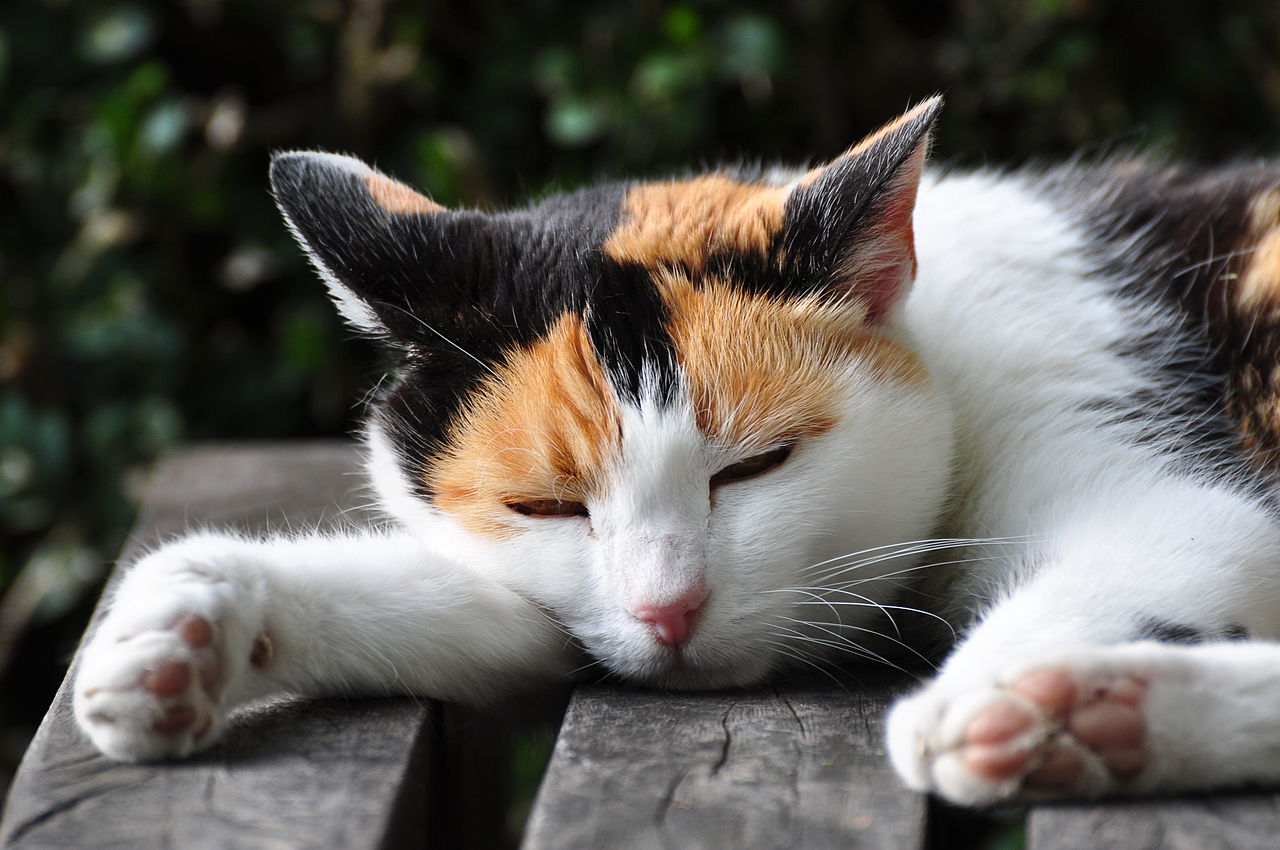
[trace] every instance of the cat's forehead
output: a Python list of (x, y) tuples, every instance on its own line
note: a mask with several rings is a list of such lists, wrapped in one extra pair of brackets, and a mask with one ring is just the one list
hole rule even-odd
[[(643, 436), (627, 429), (668, 428), (678, 419), (687, 425), (677, 431), (708, 452), (706, 462), (714, 465), (719, 452), (750, 454), (824, 434), (839, 420), (840, 395), (852, 363), (870, 379), (913, 385), (922, 375), (917, 359), (866, 326), (860, 306), (811, 295), (777, 260), (791, 185), (716, 173), (686, 179), (600, 186), (554, 198), (506, 218), (507, 236), (522, 243), (493, 254), (503, 262), (516, 295), (537, 293), (545, 330), (507, 348), (467, 392), (455, 397), (441, 445), (421, 466), (422, 491), (463, 525), (480, 533), (506, 535), (520, 522), (502, 504), (553, 498), (590, 504), (631, 475), (622, 446)], [(657, 441), (672, 451), (692, 449)], [(524, 332), (534, 327), (526, 314)]]
[(582, 319), (585, 333), (620, 397), (637, 403), (644, 391), (659, 397), (668, 396), (677, 380), (675, 345), (670, 335), (672, 310), (677, 297), (671, 290), (672, 272), (697, 287), (705, 282), (728, 283), (747, 291), (789, 296), (805, 283), (786, 273), (778, 257), (787, 215), (788, 185), (758, 177), (716, 172), (679, 179), (604, 184), (553, 197), (526, 209), (490, 218), (487, 226), (458, 232), (459, 238), (481, 240), (480, 249), (469, 254), (484, 267), (470, 270), (492, 279), (490, 312), (497, 320), (521, 327), (512, 340), (522, 347), (536, 342), (568, 313)]
[[(666, 321), (662, 331), (671, 349), (673, 385), (630, 397), (613, 362), (591, 338), (589, 320), (567, 311), (542, 339), (512, 354), (464, 400), (447, 433), (446, 443), (422, 471), (422, 482), (436, 504), (471, 531), (502, 536), (515, 532), (520, 522), (502, 506), (531, 499), (562, 499), (591, 505), (632, 480), (638, 471), (673, 468), (669, 452), (677, 453), (680, 474), (701, 480), (732, 459), (819, 437), (838, 424), (852, 368), (866, 380), (914, 388), (924, 381), (921, 363), (907, 349), (869, 330), (852, 312), (814, 303), (780, 301), (707, 279), (696, 284), (683, 272), (668, 268), (654, 275)], [(655, 453), (634, 457), (623, 450), (626, 445), (648, 445)]]
[(531, 272), (542, 277), (540, 297), (557, 312), (566, 309), (589, 310), (593, 300), (623, 304), (637, 287), (660, 287), (662, 270), (675, 268), (697, 277), (707, 272), (720, 279), (732, 276), (737, 284), (750, 289), (780, 292), (790, 283), (776, 261), (787, 216), (787, 197), (793, 185), (728, 171), (674, 179), (606, 183), (549, 198), (529, 208), (491, 217), (487, 228), (472, 229), (464, 236), (488, 241), (482, 253), (490, 272), (523, 279)]
[[(768, 257), (777, 258), (787, 221), (787, 202), (791, 190), (807, 178), (802, 172), (779, 169), (764, 171), (743, 168), (669, 179), (607, 183), (552, 197), (536, 205), (507, 216), (513, 258), (521, 262), (565, 262), (580, 269), (584, 260), (592, 257), (607, 267), (655, 271), (672, 267), (696, 274), (708, 270), (722, 278), (731, 273), (741, 286), (777, 290), (783, 279), (777, 263), (761, 262)], [(609, 275), (587, 283), (589, 292), (604, 292), (633, 282), (625, 276)]]

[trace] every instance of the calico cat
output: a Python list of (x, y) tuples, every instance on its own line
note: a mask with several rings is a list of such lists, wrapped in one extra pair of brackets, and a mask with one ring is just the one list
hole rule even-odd
[[(879, 660), (878, 635), (916, 650), (930, 616), (952, 623), (961, 638), (935, 678), (896, 705), (889, 719), (889, 755), (906, 783), (960, 803), (1191, 788), (1280, 778), (1280, 645), (1280, 534), (1274, 498), (1280, 425), (1280, 167), (1257, 165), (1204, 171), (1123, 161), (1021, 173), (934, 174), (923, 169), (939, 99), (924, 102), (826, 165), (802, 172), (721, 170), (681, 180), (602, 184), (505, 213), (451, 210), (347, 156), (288, 152), (273, 159), (270, 181), (281, 210), (348, 323), (386, 343), (401, 365), (372, 408), (365, 436), (369, 472), (393, 525), (381, 530), (252, 539), (208, 531), (165, 545), (128, 569), (83, 653), (74, 688), (77, 720), (105, 755), (128, 761), (187, 755), (216, 741), (232, 708), (275, 693), (411, 693), (474, 703), (571, 675), (581, 667), (667, 688), (742, 687), (794, 666), (856, 656)], [(901, 601), (913, 586), (928, 607)]]

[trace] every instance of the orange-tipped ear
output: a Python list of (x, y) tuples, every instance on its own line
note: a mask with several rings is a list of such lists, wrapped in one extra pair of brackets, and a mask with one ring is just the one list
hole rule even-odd
[(395, 214), (422, 214), (444, 212), (445, 208), (428, 197), (402, 183), (371, 169), (363, 178), (365, 186), (374, 202), (385, 211)]
[(800, 180), (787, 203), (787, 226), (808, 239), (797, 239), (795, 256), (802, 259), (807, 273), (821, 275), (824, 288), (838, 296), (863, 304), (868, 323), (879, 323), (907, 292), (915, 274), (916, 264), (912, 221), (917, 192), (928, 151), (930, 130), (942, 106), (942, 98), (934, 96), (872, 134), (827, 165), (809, 172)]

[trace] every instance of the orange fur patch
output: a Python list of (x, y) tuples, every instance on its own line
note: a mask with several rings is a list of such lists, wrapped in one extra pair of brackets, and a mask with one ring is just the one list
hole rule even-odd
[(450, 449), (443, 453), (426, 473), (427, 484), (436, 492), (434, 503), (470, 530), (496, 536), (514, 534), (518, 527), (505, 503), (537, 499), (558, 499), (587, 502), (600, 493), (605, 469), (620, 443), (620, 414), (580, 317), (566, 314), (537, 344), (513, 354), (481, 387), (450, 430)]
[(399, 214), (420, 214), (442, 212), (444, 207), (400, 182), (379, 174), (373, 173), (364, 176), (366, 187), (375, 203), (388, 212)]
[(622, 222), (602, 247), (608, 255), (621, 262), (632, 262), (652, 268), (665, 264), (681, 263), (691, 268), (700, 268), (708, 256), (722, 250), (764, 253), (782, 224), (787, 187), (743, 183), (722, 175), (713, 174), (686, 180), (642, 184), (631, 188), (625, 198)]
[(1273, 369), (1262, 371), (1255, 364), (1244, 364), (1237, 367), (1232, 377), (1232, 392), (1228, 400), (1228, 412), (1236, 421), (1242, 449), (1263, 467), (1280, 476), (1280, 458), (1276, 448), (1280, 443), (1280, 385), (1280, 373)]
[(1236, 421), (1243, 449), (1272, 474), (1280, 474), (1280, 314), (1280, 186), (1259, 194), (1250, 205), (1247, 235), (1239, 248), (1245, 252), (1238, 263), (1233, 263), (1227, 274), (1236, 276), (1233, 318), (1246, 345), (1233, 364), (1227, 403), (1228, 412)]
[(912, 352), (868, 328), (856, 305), (837, 306), (814, 299), (775, 300), (712, 281), (696, 287), (676, 272), (663, 271), (657, 281), (672, 315), (670, 330), (681, 365), (687, 373), (700, 429), (718, 440), (751, 450), (825, 432), (836, 424), (842, 366), (851, 361), (863, 361), (876, 377), (918, 387), (928, 381), (922, 364)]
[(1267, 191), (1255, 198), (1250, 207), (1250, 233), (1246, 244), (1251, 249), (1240, 275), (1238, 294), (1239, 303), (1247, 309), (1257, 309), (1265, 305), (1273, 305), (1280, 301), (1280, 186)]

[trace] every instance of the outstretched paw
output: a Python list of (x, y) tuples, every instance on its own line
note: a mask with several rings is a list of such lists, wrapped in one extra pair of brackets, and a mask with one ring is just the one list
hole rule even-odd
[(220, 561), (227, 561), (228, 541), (196, 537), (165, 548), (139, 562), (124, 577), (108, 611), (82, 652), (74, 687), (74, 711), (79, 725), (103, 753), (116, 760), (137, 761), (187, 755), (212, 743), (221, 731), (228, 709), (247, 696), (245, 670), (251, 666), (264, 667), (270, 660), (273, 650), (264, 629), (261, 600), (251, 587), (231, 580)]
[(914, 788), (934, 791), (957, 803), (984, 804), (1019, 798), (1054, 796), (1094, 796), (1119, 790), (1140, 774), (1147, 764), (1145, 703), (1147, 678), (1134, 672), (1080, 667), (1061, 663), (1021, 669), (991, 685), (959, 692), (939, 684), (896, 706), (890, 719), (890, 749), (896, 767)]
[(77, 718), (98, 748), (112, 758), (131, 761), (186, 755), (212, 741), (223, 716), (219, 706), (225, 684), (220, 637), (216, 623), (195, 613), (183, 613), (162, 626), (95, 642), (86, 652), (76, 684), (75, 704)]

